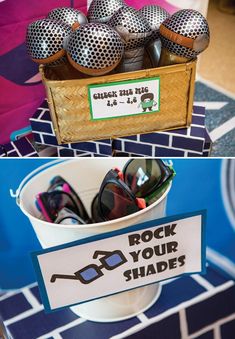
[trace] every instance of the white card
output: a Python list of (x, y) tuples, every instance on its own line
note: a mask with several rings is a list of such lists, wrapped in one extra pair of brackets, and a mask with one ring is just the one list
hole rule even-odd
[(40, 251), (33, 254), (33, 261), (38, 278), (39, 286), (44, 306), (47, 311), (85, 302), (163, 280), (188, 273), (202, 272), (205, 268), (205, 246), (204, 233), (205, 211), (163, 218), (128, 227), (117, 231), (106, 233)]
[(108, 84), (90, 85), (88, 87), (90, 110), (92, 120), (109, 119), (113, 118), (158, 112), (160, 108), (160, 79), (155, 77), (156, 78), (151, 78), (109, 83)]

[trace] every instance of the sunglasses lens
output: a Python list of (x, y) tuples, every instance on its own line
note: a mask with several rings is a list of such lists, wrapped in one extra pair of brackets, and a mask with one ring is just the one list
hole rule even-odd
[(80, 273), (80, 274), (85, 281), (88, 282), (91, 280), (92, 280), (99, 276), (99, 272), (92, 267), (91, 267), (89, 268), (88, 268), (85, 270), (81, 272)]
[(156, 160), (148, 159), (133, 159), (125, 169), (124, 178), (125, 183), (129, 186), (133, 193), (138, 197), (146, 197), (156, 184), (157, 185), (160, 182), (162, 174), (160, 166)]
[(123, 259), (119, 256), (121, 255), (119, 255), (115, 253), (115, 254), (112, 255), (106, 258), (105, 259), (106, 264), (111, 268), (114, 267), (121, 265), (123, 263)]
[(135, 202), (122, 188), (118, 186), (114, 183), (108, 183), (104, 188), (101, 194), (101, 202), (100, 209), (101, 207), (101, 212), (105, 219), (110, 220), (126, 216), (133, 213), (137, 212), (139, 209)]

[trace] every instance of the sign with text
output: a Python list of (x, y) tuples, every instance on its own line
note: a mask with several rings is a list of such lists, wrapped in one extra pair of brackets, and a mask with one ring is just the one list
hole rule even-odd
[(47, 311), (81, 303), (163, 280), (187, 273), (203, 272), (205, 268), (205, 244), (204, 235), (205, 211), (184, 214), (150, 221), (112, 232), (102, 234), (40, 251), (32, 254), (33, 261), (38, 278), (39, 287), (44, 305)]
[(108, 119), (127, 116), (159, 112), (160, 106), (160, 79), (155, 77), (155, 78), (142, 79), (108, 83), (107, 84), (89, 85), (88, 87), (90, 110), (92, 120)]

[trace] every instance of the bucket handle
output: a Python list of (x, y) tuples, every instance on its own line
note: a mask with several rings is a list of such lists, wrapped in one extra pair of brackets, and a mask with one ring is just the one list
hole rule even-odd
[(73, 159), (66, 159), (60, 160), (62, 159), (56, 159), (40, 166), (28, 174), (21, 182), (19, 186), (16, 190), (17, 191), (13, 191), (13, 189), (11, 189), (9, 190), (10, 194), (11, 197), (16, 199), (16, 203), (19, 207), (20, 203), (20, 194), (23, 188), (28, 181), (34, 176), (39, 173), (43, 170), (47, 168), (49, 168), (59, 163), (62, 163), (70, 160), (71, 161), (76, 161)]

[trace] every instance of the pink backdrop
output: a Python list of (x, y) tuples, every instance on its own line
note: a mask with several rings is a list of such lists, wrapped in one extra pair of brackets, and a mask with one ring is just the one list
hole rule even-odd
[[(22, 129), (29, 125), (29, 119), (43, 100), (45, 93), (38, 72), (38, 65), (32, 62), (26, 53), (25, 40), (26, 28), (29, 23), (37, 19), (45, 17), (48, 12), (53, 8), (72, 5), (74, 2), (74, 7), (80, 8), (85, 14), (87, 9), (87, 0), (76, 0), (72, 1), (66, 0), (42, 0), (38, 1), (34, 0), (0, 0), (0, 94), (0, 143), (8, 143), (12, 134), (20, 134)], [(166, 1), (162, 0), (127, 0), (126, 3), (138, 9), (144, 5), (149, 4), (159, 4), (171, 13), (178, 9), (171, 5)]]

